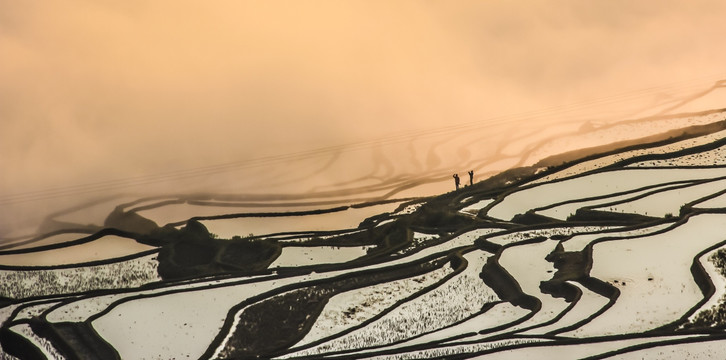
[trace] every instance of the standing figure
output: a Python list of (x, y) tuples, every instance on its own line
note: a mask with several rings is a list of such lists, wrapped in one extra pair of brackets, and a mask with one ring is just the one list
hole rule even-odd
[(468, 171), (468, 172), (470, 179), (470, 185), (473, 185), (473, 170), (472, 170)]
[(458, 190), (460, 185), (460, 179), (458, 175), (459, 174), (454, 174), (453, 177), (455, 181), (456, 190)]

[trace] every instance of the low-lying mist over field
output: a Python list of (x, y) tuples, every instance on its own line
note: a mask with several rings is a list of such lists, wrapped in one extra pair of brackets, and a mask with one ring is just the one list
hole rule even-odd
[[(564, 131), (559, 125), (571, 120), (570, 127), (590, 126), (591, 121), (622, 121), (654, 106), (675, 105), (679, 99), (710, 87), (721, 75), (726, 52), (718, 43), (726, 28), (721, 18), (724, 5), (717, 1), (697, 1), (685, 6), (677, 2), (487, 2), (422, 2), (321, 1), (292, 3), (275, 1), (219, 2), (213, 5), (193, 2), (47, 2), (40, 4), (3, 1), (0, 6), (0, 152), (3, 175), (0, 179), (0, 227), (3, 233), (34, 216), (80, 200), (127, 192), (175, 192), (300, 193), (373, 174), (385, 180), (402, 175), (428, 176), (432, 170), (466, 173), (466, 160), (486, 158), (502, 150), (517, 153), (539, 141), (533, 134), (556, 136)], [(491, 161), (503, 160), (492, 172), (514, 165), (496, 155)], [(506, 136), (523, 137), (513, 146)]]

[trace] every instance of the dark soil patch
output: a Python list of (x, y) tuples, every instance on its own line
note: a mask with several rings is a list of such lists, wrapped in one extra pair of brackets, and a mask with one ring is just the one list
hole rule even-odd
[(566, 221), (579, 221), (597, 224), (598, 223), (616, 223), (626, 225), (639, 224), (662, 220), (661, 218), (652, 217), (644, 215), (636, 214), (612, 212), (587, 209), (582, 208), (577, 210), (575, 214), (568, 217)]
[(538, 311), (541, 306), (540, 301), (535, 297), (525, 294), (517, 282), (497, 261), (496, 256), (489, 257), (480, 274), (480, 276), (487, 286), (493, 289), (497, 295), (501, 300), (509, 302), (513, 305), (518, 306), (533, 311)]
[(26, 338), (3, 326), (0, 330), (0, 344), (2, 347), (3, 351), (10, 355), (14, 356), (20, 359), (37, 360), (46, 360), (46, 356)]
[[(700, 312), (696, 316), (686, 327), (690, 328), (694, 327), (699, 328), (722, 327), (726, 327), (726, 302), (720, 302), (718, 305)], [(726, 249), (720, 249), (709, 258), (719, 270), (722, 276), (726, 276)]]
[(592, 266), (591, 253), (591, 249), (587, 247), (582, 251), (570, 252), (565, 251), (560, 242), (553, 251), (545, 257), (546, 260), (553, 263), (553, 265), (557, 270), (554, 274), (551, 280), (540, 282), (540, 290), (544, 293), (557, 297), (563, 298), (570, 303), (579, 296), (580, 290), (575, 286), (566, 282), (572, 280), (579, 281), (588, 277), (589, 270)]
[(524, 214), (518, 214), (513, 217), (511, 221), (519, 224), (528, 225), (548, 224), (552, 224), (561, 223), (561, 221), (556, 219), (552, 218), (529, 211)]
[(84, 322), (78, 323), (70, 323), (66, 322), (58, 323), (51, 323), (37, 320), (31, 322), (31, 328), (39, 335), (49, 340), (59, 351), (64, 356), (69, 359), (120, 359), (119, 355), (114, 348), (101, 338), (89, 324)]
[(330, 290), (312, 287), (289, 292), (252, 305), (242, 313), (239, 323), (225, 347), (219, 354), (220, 359), (236, 359), (253, 358), (261, 354), (268, 354), (280, 349), (289, 348), (304, 337), (303, 329), (311, 327), (328, 301)]
[(155, 238), (151, 241), (162, 245), (158, 257), (159, 264), (158, 273), (164, 279), (171, 279), (193, 277), (232, 272), (251, 273), (265, 269), (281, 252), (281, 248), (276, 242), (268, 240), (252, 240), (236, 237), (229, 240), (214, 238), (200, 222), (190, 221), (185, 227), (179, 230), (172, 228), (164, 228), (154, 233)]
[(231, 336), (219, 357), (226, 359), (267, 358), (279, 352), (289, 348), (302, 339), (309, 331), (331, 297), (340, 293), (372, 285), (410, 277), (425, 273), (447, 264), (447, 260), (440, 260), (435, 262), (403, 267), (395, 271), (377, 272), (368, 274), (352, 275), (348, 278), (342, 279), (294, 290), (263, 300), (248, 307), (241, 315), (238, 325), (232, 329)]

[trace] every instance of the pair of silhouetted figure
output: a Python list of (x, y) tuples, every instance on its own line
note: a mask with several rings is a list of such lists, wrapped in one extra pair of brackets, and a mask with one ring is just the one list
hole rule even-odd
[[(453, 177), (455, 181), (455, 185), (457, 190), (459, 189), (460, 185), (460, 179), (458, 175), (459, 174), (454, 174)], [(469, 185), (473, 185), (473, 170), (469, 171), (468, 172), (470, 180)]]

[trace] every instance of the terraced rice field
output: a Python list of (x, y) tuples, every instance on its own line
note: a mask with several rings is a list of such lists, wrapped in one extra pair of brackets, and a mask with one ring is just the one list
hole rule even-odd
[[(434, 197), (406, 197), (420, 180), (397, 179), (397, 191), (381, 198), (361, 195), (391, 190), (374, 186), (360, 191), (354, 199), (334, 190), (326, 200), (292, 199), (272, 201), (208, 195), (122, 199), (115, 205), (105, 201), (87, 205), (108, 212), (105, 220), (94, 219), (88, 227), (56, 229), (4, 241), (0, 253), (0, 343), (2, 358), (207, 359), (276, 358), (480, 358), (485, 359), (709, 358), (726, 356), (723, 345), (726, 340), (726, 209), (726, 163), (721, 159), (726, 141), (726, 111), (714, 111), (656, 119), (648, 135), (658, 135), (658, 126), (677, 127), (665, 136), (637, 140), (627, 135), (627, 145), (590, 152), (587, 156), (546, 159)], [(530, 133), (502, 151), (522, 154), (515, 163), (523, 164), (566, 143), (567, 138), (535, 148), (526, 146)], [(648, 122), (635, 122), (623, 128), (607, 128), (610, 133), (644, 128)], [(53, 217), (71, 221), (84, 213), (77, 210)]]

